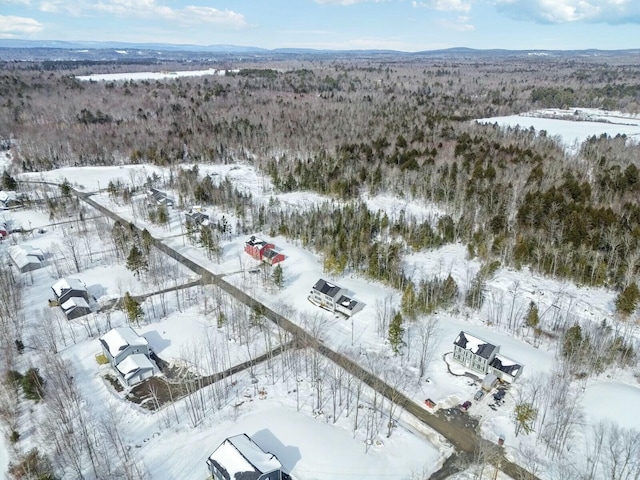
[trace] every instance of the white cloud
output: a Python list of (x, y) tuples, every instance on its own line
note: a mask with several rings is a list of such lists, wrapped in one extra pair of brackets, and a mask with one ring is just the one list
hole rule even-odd
[(100, 0), (96, 1), (88, 0), (42, 0), (38, 6), (41, 11), (51, 13), (68, 13), (74, 15), (85, 14), (91, 12), (99, 12), (119, 16), (133, 16), (152, 19), (161, 18), (177, 22), (183, 25), (213, 24), (238, 28), (247, 26), (246, 21), (242, 14), (229, 10), (219, 10), (211, 7), (187, 6), (180, 8), (173, 8), (162, 4), (155, 0)]
[(346, 6), (355, 4), (360, 3), (368, 2), (377, 3), (382, 3), (390, 0), (314, 0), (316, 3), (326, 5), (341, 5)]
[(43, 30), (43, 25), (34, 19), (25, 17), (9, 16), (0, 15), (0, 38), (11, 38), (16, 35), (32, 34)]
[(448, 29), (464, 32), (471, 31), (475, 30), (475, 26), (470, 23), (472, 17), (464, 16), (458, 16), (455, 21), (444, 20), (440, 22), (442, 26)]
[(30, 0), (1, 0), (0, 3), (11, 4), (23, 5), (28, 6), (30, 5)]
[(552, 23), (557, 24), (575, 22), (599, 22), (615, 24), (626, 23), (640, 23), (640, 1), (636, 0), (496, 0), (496, 5), (499, 10), (517, 19), (532, 20), (543, 23)]
[(435, 0), (417, 1), (413, 0), (412, 3), (413, 8), (425, 7), (434, 9), (440, 11), (470, 12), (474, 0)]

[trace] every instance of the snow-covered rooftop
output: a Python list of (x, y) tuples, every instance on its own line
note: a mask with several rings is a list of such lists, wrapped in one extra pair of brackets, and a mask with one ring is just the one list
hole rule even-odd
[(265, 452), (245, 434), (241, 434), (226, 439), (209, 458), (212, 461), (226, 471), (230, 479), (241, 478), (252, 478), (247, 473), (256, 473), (256, 479), (263, 473), (267, 473), (282, 468), (281, 464), (273, 454)]
[(68, 299), (68, 300), (61, 304), (61, 308), (66, 311), (74, 308), (79, 307), (90, 308), (90, 307), (86, 300), (82, 297), (72, 297)]
[(501, 354), (496, 354), (494, 358), (490, 363), (491, 366), (508, 374), (514, 377), (518, 376), (518, 373), (522, 367), (522, 365), (515, 361)]
[(62, 278), (52, 285), (52, 289), (59, 298), (66, 290), (73, 290), (86, 291), (87, 289), (85, 284), (80, 280), (76, 278)]
[[(41, 266), (41, 262), (40, 258), (44, 256), (40, 249), (33, 249), (32, 247), (25, 245), (18, 245), (16, 246), (11, 246), (9, 249), (9, 253), (11, 258), (18, 268), (21, 269), (30, 264)], [(40, 253), (40, 256), (36, 254), (35, 250)]]
[(133, 354), (130, 355), (117, 365), (116, 369), (117, 368), (126, 380), (130, 378), (137, 372), (142, 369), (154, 369), (153, 365), (146, 355), (142, 354)]
[(100, 339), (107, 347), (112, 356), (116, 356), (121, 351), (129, 346), (147, 346), (148, 344), (146, 338), (140, 336), (130, 327), (118, 327), (112, 329), (100, 338)]
[(470, 351), (476, 355), (489, 359), (497, 347), (486, 341), (472, 335), (467, 332), (461, 331), (454, 343), (460, 347)]

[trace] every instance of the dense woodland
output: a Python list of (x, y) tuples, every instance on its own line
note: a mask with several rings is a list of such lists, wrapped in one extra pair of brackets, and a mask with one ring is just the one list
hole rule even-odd
[[(337, 274), (352, 271), (387, 283), (402, 292), (402, 312), (384, 311), (379, 332), (401, 342), (403, 321), (456, 304), (478, 310), (485, 300), (485, 283), (499, 266), (528, 267), (537, 272), (587, 285), (612, 287), (620, 292), (616, 304), (620, 325), (540, 324), (535, 304), (516, 323), (503, 326), (511, 331), (528, 329), (537, 342), (542, 334), (558, 338), (566, 375), (588, 375), (636, 361), (633, 345), (626, 340), (629, 326), (620, 327), (635, 312), (640, 296), (637, 286), (640, 263), (640, 147), (623, 137), (591, 138), (576, 155), (567, 155), (547, 133), (477, 124), (472, 119), (522, 112), (541, 107), (594, 107), (637, 113), (640, 108), (640, 62), (632, 57), (586, 57), (566, 58), (513, 56), (498, 58), (421, 59), (411, 58), (318, 60), (312, 58), (268, 65), (264, 62), (233, 65), (239, 73), (158, 81), (79, 82), (72, 75), (131, 70), (133, 66), (107, 62), (89, 64), (8, 62), (0, 65), (0, 138), (3, 148), (11, 147), (14, 163), (2, 180), (7, 189), (16, 173), (69, 166), (147, 163), (170, 167), (171, 176), (140, 181), (139, 191), (151, 186), (177, 191), (181, 206), (196, 203), (223, 207), (240, 220), (232, 229), (240, 234), (258, 231), (284, 235), (323, 255), (326, 271)], [(237, 191), (232, 183), (201, 174), (193, 163), (246, 162), (268, 175), (279, 192), (311, 191), (327, 195), (330, 200), (305, 211), (290, 210), (274, 201), (266, 207), (254, 204), (249, 193)], [(464, 290), (449, 276), (428, 278), (415, 285), (402, 269), (402, 255), (454, 242), (465, 243), (469, 258), (478, 258), (484, 267)], [(562, 424), (549, 422), (555, 408), (564, 412), (574, 398), (549, 380), (525, 400), (540, 414), (534, 422), (552, 452), (560, 452), (572, 437)], [(419, 222), (402, 214), (395, 218), (369, 210), (361, 198), (381, 192), (436, 205), (444, 215)], [(220, 253), (218, 242), (233, 230), (224, 222), (215, 224), (214, 233), (187, 231), (189, 239), (204, 246), (213, 258)], [(124, 225), (112, 227), (113, 257), (130, 258)], [(2, 279), (7, 300), (0, 319), (14, 321), (9, 307), (19, 286), (9, 277)], [(136, 192), (123, 185), (109, 184), (109, 194), (117, 201), (128, 202)], [(166, 211), (145, 207), (143, 214), (154, 223), (166, 223)], [(52, 197), (44, 203), (52, 216), (63, 215), (59, 201)], [(542, 392), (558, 392), (557, 403), (544, 403)], [(193, 63), (172, 69), (204, 68)], [(125, 478), (143, 478), (135, 472)]]
[[(358, 199), (362, 193), (388, 192), (437, 204), (449, 214), (436, 225), (430, 222), (418, 225), (407, 218), (393, 224), (384, 218), (375, 218), (358, 205), (303, 215), (290, 212), (248, 217), (251, 222), (303, 240), (329, 256), (331, 270), (358, 269), (402, 285), (393, 261), (394, 253), (463, 240), (471, 255), (513, 266), (529, 265), (535, 270), (590, 285), (607, 285), (622, 289), (636, 278), (640, 251), (640, 208), (636, 202), (640, 181), (637, 163), (640, 147), (627, 145), (624, 138), (592, 138), (575, 157), (568, 157), (545, 133), (526, 130), (505, 131), (474, 123), (472, 119), (545, 107), (601, 107), (636, 113), (640, 104), (639, 66), (614, 59), (571, 59), (514, 58), (476, 61), (305, 61), (266, 66), (241, 65), (240, 73), (164, 81), (79, 82), (71, 75), (118, 68), (100, 63), (70, 71), (50, 69), (38, 64), (5, 64), (0, 82), (0, 136), (17, 140), (15, 171), (32, 171), (70, 165), (103, 165), (144, 162), (175, 167), (171, 182), (178, 180), (181, 163), (249, 161), (269, 175), (280, 191), (311, 190), (342, 200)], [(179, 182), (186, 198), (215, 201), (206, 191), (214, 187), (196, 174)], [(250, 203), (240, 201), (239, 209), (246, 210)], [(379, 254), (393, 247), (392, 255)], [(199, 188), (192, 180), (205, 182)]]

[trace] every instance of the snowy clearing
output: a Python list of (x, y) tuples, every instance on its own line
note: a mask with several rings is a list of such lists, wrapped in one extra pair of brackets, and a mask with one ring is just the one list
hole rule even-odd
[(534, 128), (538, 133), (544, 130), (549, 137), (558, 137), (560, 145), (569, 153), (573, 154), (577, 153), (581, 144), (590, 137), (605, 134), (614, 137), (619, 134), (624, 135), (637, 142), (640, 138), (640, 116), (595, 109), (576, 108), (567, 109), (545, 109), (528, 112), (516, 115), (478, 119), (477, 122), (488, 124), (497, 124), (502, 127), (514, 127), (518, 126), (523, 129)]

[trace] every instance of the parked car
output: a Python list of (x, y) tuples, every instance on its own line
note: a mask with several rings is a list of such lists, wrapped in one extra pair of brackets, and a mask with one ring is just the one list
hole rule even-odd
[(493, 396), (494, 400), (499, 401), (503, 399), (506, 394), (506, 390), (502, 389), (499, 389)]
[(474, 398), (474, 400), (477, 401), (479, 401), (484, 397), (485, 393), (483, 390), (479, 390), (475, 393)]
[(462, 404), (460, 405), (460, 409), (464, 411), (467, 411), (470, 407), (472, 404), (472, 402), (468, 400), (469, 401), (466, 401)]

